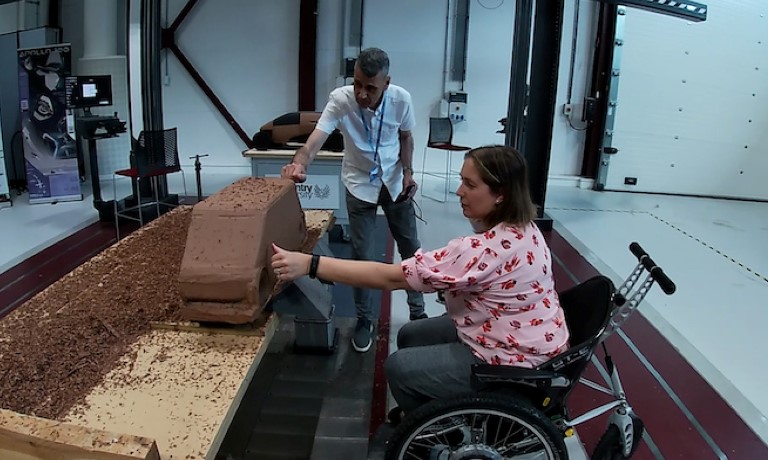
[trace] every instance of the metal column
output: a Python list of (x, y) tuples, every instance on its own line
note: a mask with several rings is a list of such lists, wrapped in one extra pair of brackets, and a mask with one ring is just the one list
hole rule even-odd
[[(562, 0), (540, 0), (535, 2), (533, 24), (533, 42), (531, 47), (531, 22), (532, 0), (518, 0), (516, 8), (510, 89), (510, 97), (505, 145), (516, 147), (525, 155), (528, 165), (531, 197), (537, 208), (537, 224), (545, 231), (552, 229), (552, 221), (544, 212), (555, 108), (564, 4)], [(530, 85), (528, 85), (528, 49), (531, 48)], [(528, 105), (527, 100), (536, 100), (536, 104)]]
[(622, 53), (624, 41), (624, 34), (626, 11), (625, 6), (618, 6), (616, 11), (610, 76), (608, 78), (608, 83), (607, 106), (605, 118), (605, 124), (602, 135), (602, 141), (600, 151), (600, 159), (594, 187), (598, 190), (603, 190), (606, 184), (611, 156), (619, 151), (612, 145), (613, 139), (613, 131), (615, 120), (620, 74)]

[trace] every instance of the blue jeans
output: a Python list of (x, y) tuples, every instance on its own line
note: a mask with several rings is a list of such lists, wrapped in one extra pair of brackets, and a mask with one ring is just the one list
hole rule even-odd
[[(400, 256), (404, 260), (413, 256), (416, 250), (420, 248), (420, 243), (418, 239), (415, 214), (413, 203), (410, 199), (400, 203), (394, 203), (386, 187), (382, 186), (377, 205), (357, 199), (347, 189), (346, 198), (349, 221), (349, 235), (352, 246), (352, 257), (357, 260), (375, 260), (374, 245), (372, 239), (376, 222), (376, 212), (379, 204), (382, 208), (387, 220), (390, 231), (397, 245)], [(358, 317), (372, 320), (371, 295), (371, 289), (354, 288), (354, 299)], [(417, 315), (424, 312), (424, 302), (422, 293), (413, 291), (407, 291), (408, 303), (411, 315)]]

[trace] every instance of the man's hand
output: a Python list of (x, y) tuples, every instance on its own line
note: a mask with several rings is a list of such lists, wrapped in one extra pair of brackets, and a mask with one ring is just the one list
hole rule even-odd
[(284, 178), (290, 179), (296, 183), (302, 183), (306, 181), (307, 177), (306, 171), (306, 167), (302, 164), (292, 162), (282, 167), (281, 172), (281, 177)]
[(408, 168), (404, 169), (403, 188), (401, 192), (394, 200), (395, 203), (401, 203), (411, 199), (415, 196), (415, 194), (418, 189), (418, 185), (412, 177), (412, 173)]
[(412, 198), (415, 194), (418, 189), (418, 185), (413, 177), (413, 171), (409, 168), (404, 168), (403, 181), (403, 195), (412, 186), (408, 195), (408, 198)]

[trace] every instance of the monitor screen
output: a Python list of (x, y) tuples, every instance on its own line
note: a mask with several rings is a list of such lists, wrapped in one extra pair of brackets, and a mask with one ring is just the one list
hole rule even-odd
[(70, 105), (73, 108), (85, 108), (101, 106), (109, 106), (113, 104), (112, 100), (111, 75), (103, 75), (101, 76), (77, 76), (71, 90)]

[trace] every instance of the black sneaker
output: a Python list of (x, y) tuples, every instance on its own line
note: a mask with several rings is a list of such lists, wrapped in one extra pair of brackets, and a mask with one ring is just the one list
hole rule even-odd
[(373, 324), (369, 319), (359, 318), (357, 322), (352, 340), (352, 345), (355, 351), (362, 353), (366, 352), (371, 348), (372, 342)]
[(429, 316), (425, 313), (427, 312), (423, 312), (419, 314), (415, 314), (411, 313), (410, 316), (410, 321), (413, 321), (423, 319), (427, 319), (428, 317)]
[(387, 416), (387, 420), (392, 426), (397, 426), (401, 423), (403, 418), (405, 414), (399, 406), (395, 406), (394, 408), (390, 410)]

